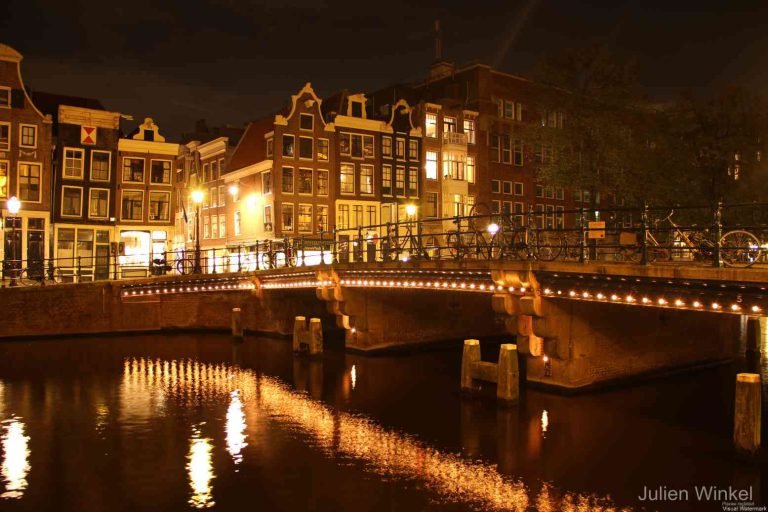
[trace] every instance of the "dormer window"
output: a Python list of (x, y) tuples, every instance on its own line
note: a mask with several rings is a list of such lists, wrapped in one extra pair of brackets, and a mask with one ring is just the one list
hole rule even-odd
[(313, 130), (314, 120), (314, 116), (311, 114), (300, 114), (300, 130)]
[(363, 116), (363, 102), (361, 101), (351, 101), (351, 116), (353, 117), (362, 118)]

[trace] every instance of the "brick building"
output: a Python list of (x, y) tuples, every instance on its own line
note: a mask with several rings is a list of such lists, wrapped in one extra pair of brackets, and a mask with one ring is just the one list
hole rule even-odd
[[(3, 206), (2, 211), (4, 233), (3, 256), (6, 269), (14, 261), (13, 265), (27, 269), (30, 276), (42, 275), (49, 252), (48, 234), (50, 229), (52, 118), (43, 114), (35, 105), (25, 89), (20, 70), (22, 55), (8, 45), (0, 44), (0, 200)], [(15, 216), (8, 215), (7, 200), (14, 196), (20, 200), (20, 210)]]

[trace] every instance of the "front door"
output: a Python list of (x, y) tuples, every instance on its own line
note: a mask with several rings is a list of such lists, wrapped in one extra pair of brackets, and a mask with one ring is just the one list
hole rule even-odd
[(44, 275), (44, 232), (40, 231), (28, 231), (27, 236), (27, 274), (30, 279), (42, 279)]

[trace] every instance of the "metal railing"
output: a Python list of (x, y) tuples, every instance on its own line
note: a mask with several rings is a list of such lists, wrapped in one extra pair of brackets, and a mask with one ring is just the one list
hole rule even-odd
[[(706, 206), (582, 208), (563, 210), (536, 210), (532, 204), (526, 212), (506, 213), (487, 213), (481, 205), (476, 205), (470, 215), (402, 221), (339, 229), (312, 235), (263, 240), (225, 247), (203, 248), (200, 253), (201, 273), (247, 272), (284, 267), (314, 266), (321, 264), (429, 260), (505, 260), (590, 262), (594, 261), (644, 265), (670, 264), (744, 268), (765, 262), (768, 254), (768, 202)], [(194, 249), (179, 249), (158, 254), (130, 254), (130, 260), (141, 264), (131, 264), (114, 256), (107, 258), (88, 255), (30, 260), (4, 259), (2, 267), (2, 286), (71, 282), (194, 273)]]

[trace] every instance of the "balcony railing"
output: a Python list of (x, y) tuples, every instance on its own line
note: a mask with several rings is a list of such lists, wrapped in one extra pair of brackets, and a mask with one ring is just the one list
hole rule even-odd
[(467, 137), (465, 133), (453, 132), (444, 132), (443, 137), (443, 144), (449, 144), (467, 146)]

